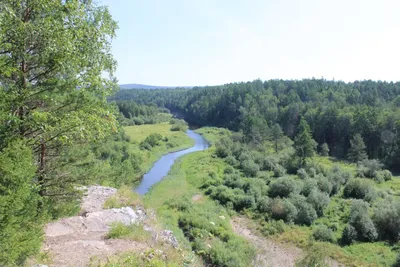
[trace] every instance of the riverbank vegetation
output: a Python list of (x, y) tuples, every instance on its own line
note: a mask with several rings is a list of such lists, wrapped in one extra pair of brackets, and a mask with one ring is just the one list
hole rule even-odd
[[(161, 220), (176, 231), (181, 238), (191, 240), (191, 235), (186, 231), (185, 210), (192, 210), (197, 214), (196, 207), (210, 211), (214, 210), (207, 205), (217, 205), (213, 219), (217, 221), (221, 213), (224, 218), (236, 213), (246, 214), (256, 222), (257, 230), (278, 242), (290, 242), (308, 251), (315, 251), (350, 266), (391, 266), (395, 261), (397, 253), (394, 238), (396, 234), (389, 234), (391, 222), (397, 222), (395, 209), (388, 208), (397, 203), (397, 191), (381, 189), (400, 182), (397, 176), (388, 181), (360, 178), (359, 167), (355, 164), (336, 162), (333, 158), (316, 155), (308, 159), (302, 170), (295, 174), (288, 174), (284, 166), (285, 156), (289, 149), (282, 149), (283, 154), (274, 152), (272, 143), (267, 143), (264, 152), (278, 158), (282, 167), (279, 171), (269, 168), (261, 167), (255, 172), (248, 172), (246, 165), (249, 158), (262, 166), (256, 156), (263, 159), (268, 157), (259, 155), (260, 151), (252, 151), (242, 142), (237, 133), (232, 133), (224, 129), (206, 127), (197, 130), (216, 144), (207, 151), (194, 153), (183, 157), (173, 168), (169, 176), (153, 188), (145, 198), (149, 206), (155, 207), (161, 216)], [(228, 156), (233, 152), (221, 153), (221, 149), (226, 152), (226, 147), (235, 147), (240, 153), (250, 153), (245, 157)], [(345, 190), (359, 192), (351, 196), (346, 195)], [(209, 204), (212, 198), (216, 204)], [(201, 225), (207, 230), (209, 225)]]

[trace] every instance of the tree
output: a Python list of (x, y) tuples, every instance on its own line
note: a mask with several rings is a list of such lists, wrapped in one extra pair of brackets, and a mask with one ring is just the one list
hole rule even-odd
[(300, 165), (304, 165), (306, 158), (312, 157), (314, 155), (317, 144), (313, 139), (311, 133), (309, 126), (305, 120), (303, 119), (302, 118), (298, 127), (298, 132), (295, 138), (294, 145), (295, 150), (300, 162)]
[(0, 248), (0, 266), (21, 266), (26, 257), (30, 255), (38, 252), (41, 242), (41, 223), (37, 213), (38, 197), (37, 190), (33, 182), (33, 178), (35, 174), (36, 168), (33, 163), (32, 154), (29, 148), (21, 140), (10, 143), (0, 154)]
[(270, 130), (270, 139), (274, 144), (275, 153), (279, 152), (278, 151), (278, 146), (280, 141), (283, 136), (283, 132), (279, 124), (276, 124), (272, 126)]
[(320, 147), (320, 152), (321, 156), (329, 156), (329, 147), (327, 143), (323, 143)]
[(355, 134), (352, 140), (350, 140), (351, 147), (350, 148), (347, 157), (348, 155), (348, 159), (354, 162), (358, 162), (367, 159), (368, 157), (365, 150), (366, 150), (366, 147), (364, 143), (363, 139), (360, 134)]
[[(0, 108), (7, 111), (0, 126), (0, 151), (14, 140), (25, 139), (34, 153), (37, 165), (36, 180), (40, 195), (47, 198), (73, 196), (71, 192), (53, 191), (54, 184), (72, 184), (77, 181), (65, 174), (56, 174), (53, 168), (58, 164), (53, 164), (63, 147), (75, 143), (81, 143), (99, 139), (117, 130), (115, 117), (111, 109), (107, 104), (106, 98), (116, 87), (116, 82), (113, 76), (115, 62), (110, 52), (110, 41), (115, 35), (116, 25), (106, 7), (97, 7), (92, 1), (76, 0), (65, 1), (43, 0), (3, 0), (0, 7), (0, 87)], [(72, 186), (63, 188), (72, 189)], [(110, 77), (104, 77), (108, 73)]]

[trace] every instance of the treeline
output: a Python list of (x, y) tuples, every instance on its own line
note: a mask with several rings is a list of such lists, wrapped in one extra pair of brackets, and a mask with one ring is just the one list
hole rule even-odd
[(126, 126), (138, 125), (149, 124), (155, 124), (169, 121), (171, 117), (170, 112), (167, 108), (159, 108), (154, 104), (146, 105), (142, 104), (138, 104), (132, 101), (116, 101), (115, 103), (121, 115), (119, 118), (121, 125)]
[(326, 144), (329, 150), (329, 154), (338, 158), (346, 158), (349, 153), (351, 142), (355, 135), (359, 134), (366, 147), (367, 157), (382, 160), (390, 169), (400, 171), (400, 83), (373, 81), (358, 81), (349, 83), (319, 79), (307, 79), (298, 81), (274, 80), (265, 81), (257, 80), (251, 82), (227, 84), (222, 86), (196, 87), (192, 89), (150, 90), (121, 90), (112, 99), (125, 100), (133, 100), (138, 103), (145, 104), (155, 104), (161, 107), (166, 107), (172, 111), (182, 114), (188, 122), (198, 125), (211, 125), (229, 128), (236, 131), (242, 131), (248, 140), (255, 143), (263, 142), (270, 136), (271, 128), (277, 123), (288, 137), (293, 138), (298, 131), (300, 119), (304, 118), (310, 127), (313, 138), (320, 146)]

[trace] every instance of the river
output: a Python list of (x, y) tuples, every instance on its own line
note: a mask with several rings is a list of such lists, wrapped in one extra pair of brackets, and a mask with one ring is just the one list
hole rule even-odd
[(153, 185), (159, 182), (162, 178), (166, 176), (170, 170), (176, 159), (186, 154), (207, 149), (209, 146), (208, 142), (200, 135), (191, 130), (187, 130), (186, 134), (195, 141), (195, 145), (193, 147), (183, 150), (167, 154), (163, 156), (155, 163), (150, 171), (144, 175), (140, 184), (135, 190), (137, 192), (142, 195), (147, 193)]

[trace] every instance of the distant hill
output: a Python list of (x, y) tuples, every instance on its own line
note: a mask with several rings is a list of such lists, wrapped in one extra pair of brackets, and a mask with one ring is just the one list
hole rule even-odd
[[(119, 85), (121, 89), (166, 89), (177, 88), (177, 86), (155, 86), (151, 85), (135, 84), (122, 84), (120, 85)], [(193, 87), (187, 86), (179, 86), (179, 88), (191, 88)]]

